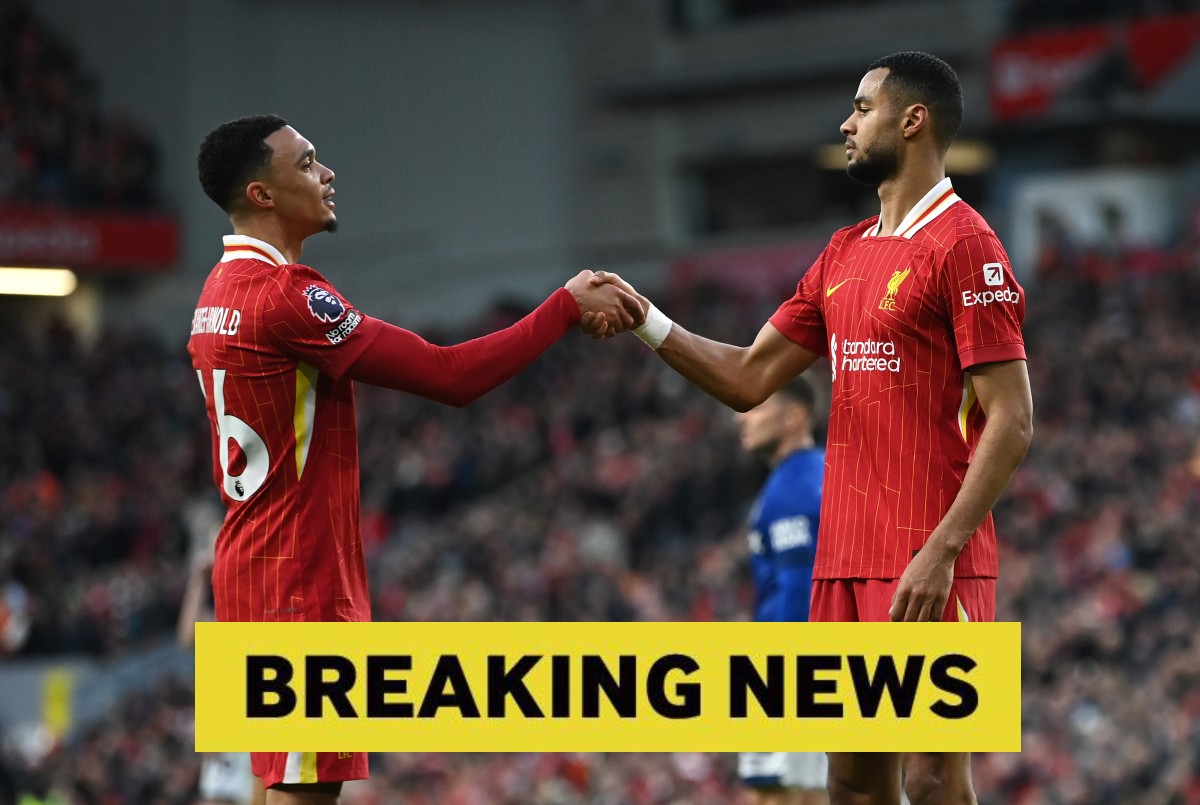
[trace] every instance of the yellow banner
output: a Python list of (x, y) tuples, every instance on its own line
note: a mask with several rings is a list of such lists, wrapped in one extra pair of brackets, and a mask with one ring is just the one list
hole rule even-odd
[(881, 624), (610, 622), (562, 623), (380, 623), (198, 623), (196, 634), (196, 750), (201, 751), (418, 751), (475, 752), (578, 751), (582, 752), (745, 751), (1020, 751), (1020, 623)]

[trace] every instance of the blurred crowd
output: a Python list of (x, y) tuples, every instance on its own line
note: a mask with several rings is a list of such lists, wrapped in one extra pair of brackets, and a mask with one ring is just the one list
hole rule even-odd
[(152, 138), (123, 114), (106, 114), (100, 109), (97, 82), (86, 69), (77, 50), (45, 26), (32, 11), (28, 0), (0, 0), (0, 205), (32, 205), (79, 209), (146, 209), (156, 204), (157, 149)]
[(107, 657), (172, 630), (185, 580), (180, 562), (189, 540), (181, 518), (191, 496), (208, 491), (211, 468), (209, 438), (196, 378), (179, 350), (169, 350), (150, 334), (108, 332), (85, 349), (69, 329), (60, 324), (31, 343), (10, 328), (0, 334), (0, 556), (0, 655), (75, 652)]
[(1200, 608), (1200, 562), (1196, 555), (1200, 492), (1200, 333), (1193, 324), (1200, 301), (1200, 264), (1195, 241), (1172, 253), (1083, 249), (1061, 241), (1047, 244), (1041, 255), (1041, 282), (1031, 290), (1026, 327), (1037, 420), (1034, 446), (996, 511), (1002, 542), (999, 618), (1023, 622), (1024, 752), (1018, 756), (995, 755), (979, 765), (981, 789), (994, 792), (1000, 802), (1037, 803), (1200, 802), (1200, 647), (1193, 621)]
[[(739, 802), (732, 756), (697, 754), (444, 754), (373, 754), (371, 780), (345, 784), (341, 805), (655, 805), (678, 802), (694, 805), (728, 805)], [(129, 695), (105, 722), (91, 726), (70, 744), (32, 761), (12, 745), (0, 746), (0, 802), (27, 805), (189, 805), (195, 801), (201, 759), (190, 749), (194, 718), (191, 687), (169, 678), (149, 690)]]
[[(1026, 331), (1037, 413), (1035, 444), (996, 511), (1002, 544), (999, 617), (1024, 623), (1024, 753), (982, 756), (975, 765), (981, 802), (1025, 805), (1142, 802), (1200, 803), (1200, 644), (1192, 622), (1200, 607), (1200, 562), (1195, 555), (1200, 467), (1200, 334), (1191, 323), (1200, 304), (1200, 251), (1189, 245), (1171, 253), (1089, 249), (1060, 240), (1046, 242), (1030, 292)], [(678, 379), (632, 337), (597, 343), (572, 333), (517, 379), (461, 411), (384, 390), (359, 388), (364, 529), (378, 620), (728, 620), (748, 618), (751, 599), (741, 522), (764, 470), (739, 450), (730, 413)], [(26, 637), (9, 648), (25, 654), (79, 650), (112, 655), (168, 634), (183, 584), (190, 539), (184, 511), (212, 493), (207, 426), (185, 352), (144, 333), (109, 333), (89, 348), (60, 328), (29, 343), (13, 333), (0, 335), (0, 574), (10, 625), (18, 611)], [(737, 795), (728, 757), (703, 755), (379, 755), (374, 780), (347, 792), (352, 803), (726, 803)], [(696, 289), (659, 304), (698, 332), (746, 344), (776, 302)], [(85, 737), (34, 763), (12, 759), (0, 779), (50, 769), (73, 803), (175, 802), (185, 774), (163, 754), (159, 799), (78, 793), (76, 759), (96, 750)], [(183, 729), (186, 693), (132, 707), (158, 729)], [(437, 333), (434, 340), (450, 343), (502, 325), (521, 311), (502, 306), (470, 330)], [(145, 728), (115, 714), (100, 744), (136, 745)]]
[(200, 761), (192, 748), (193, 696), (191, 684), (168, 678), (124, 698), (104, 721), (86, 727), (69, 743), (48, 751), (11, 740), (0, 742), (0, 803), (22, 805), (189, 805), (195, 798)]

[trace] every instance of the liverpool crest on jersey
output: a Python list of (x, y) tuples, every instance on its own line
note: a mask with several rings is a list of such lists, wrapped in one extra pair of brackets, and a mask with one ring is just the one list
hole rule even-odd
[(906, 268), (902, 271), (898, 270), (894, 272), (887, 284), (887, 290), (879, 304), (879, 308), (883, 310), (896, 310), (895, 298), (902, 283), (907, 279), (911, 272), (911, 268)]

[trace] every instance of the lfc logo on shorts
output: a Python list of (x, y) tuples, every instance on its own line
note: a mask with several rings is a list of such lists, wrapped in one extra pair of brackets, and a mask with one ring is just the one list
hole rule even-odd
[(907, 268), (902, 271), (898, 270), (894, 272), (887, 284), (887, 292), (880, 301), (879, 305), (879, 309), (891, 311), (896, 309), (895, 302), (895, 298), (900, 286), (910, 274), (912, 268)]

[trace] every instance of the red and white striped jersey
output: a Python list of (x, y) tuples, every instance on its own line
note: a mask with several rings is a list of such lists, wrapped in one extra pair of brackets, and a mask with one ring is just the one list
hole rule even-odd
[[(957, 496), (985, 421), (966, 371), (973, 365), (1026, 358), (1021, 330), (1025, 307), (1024, 291), (1015, 280), (1006, 252), (985, 220), (955, 194), (949, 179), (942, 180), (913, 208), (892, 236), (880, 237), (878, 216), (837, 232), (799, 284), (796, 294), (769, 319), (789, 339), (830, 359), (833, 375), (825, 483), (814, 578), (898, 578)], [(998, 569), (995, 527), (990, 513), (959, 555), (954, 571), (957, 577), (995, 577)]]

